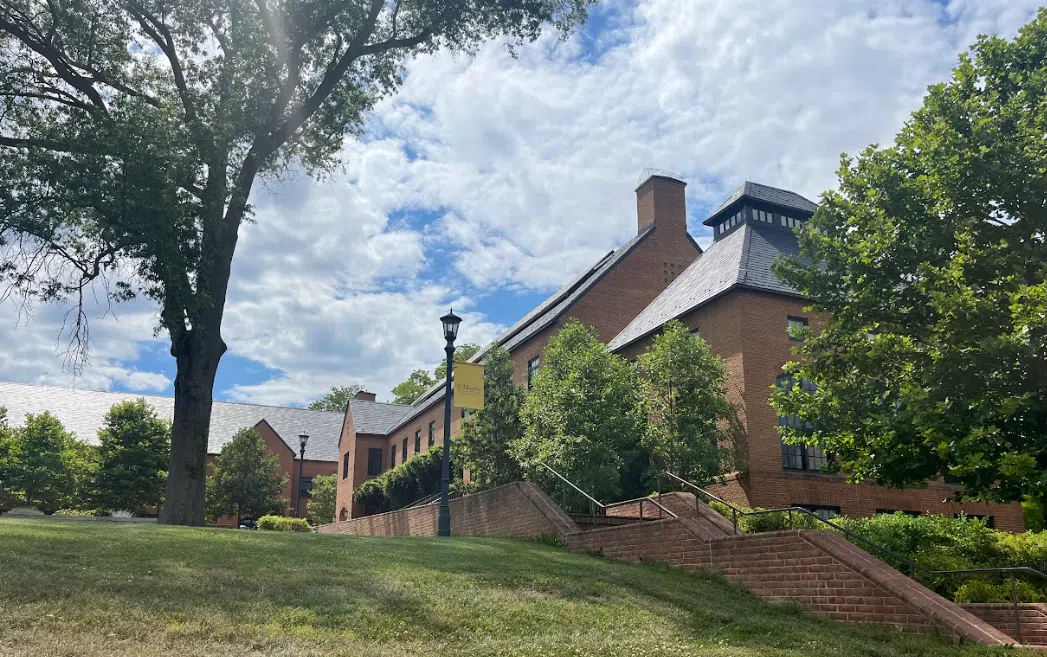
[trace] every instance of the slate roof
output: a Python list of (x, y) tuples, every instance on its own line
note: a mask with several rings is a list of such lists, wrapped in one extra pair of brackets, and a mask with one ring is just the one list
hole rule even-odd
[(385, 435), (389, 433), (394, 426), (413, 406), (397, 404), (354, 399), (350, 399), (349, 408), (352, 415), (354, 427), (357, 433)]
[(720, 204), (703, 223), (707, 225), (713, 225), (716, 221), (718, 215), (741, 198), (746, 197), (780, 206), (797, 210), (807, 213), (813, 213), (817, 207), (817, 204), (794, 192), (757, 183), (746, 181)]
[[(608, 253), (578, 277), (549, 297), (515, 324), (492, 343), (486, 346), (470, 359), (470, 362), (479, 362), (488, 350), (496, 346), (501, 346), (510, 351), (557, 320), (561, 316), (610, 270), (654, 231), (656, 225), (652, 223), (617, 250)], [(412, 411), (407, 413), (389, 429), (389, 434), (398, 429), (444, 396), (445, 382), (440, 380), (411, 405)]]
[[(0, 406), (7, 407), (9, 423), (13, 426), (21, 426), (27, 413), (41, 413), (48, 410), (61, 421), (65, 428), (90, 444), (98, 444), (97, 434), (110, 407), (119, 402), (144, 398), (161, 417), (171, 421), (175, 401), (170, 397), (85, 390), (62, 387), (0, 382)], [(264, 419), (297, 455), (299, 449), (298, 434), (310, 435), (306, 451), (307, 460), (338, 461), (338, 444), (344, 414), (336, 412), (224, 402), (213, 402), (207, 453), (217, 454), (225, 443), (240, 429), (253, 426)]]
[(736, 287), (800, 296), (797, 291), (781, 282), (770, 268), (778, 255), (795, 255), (799, 253), (798, 243), (792, 231), (778, 226), (745, 223), (712, 244), (609, 343), (609, 349), (616, 351), (660, 328), (664, 324), (687, 313), (727, 291)]

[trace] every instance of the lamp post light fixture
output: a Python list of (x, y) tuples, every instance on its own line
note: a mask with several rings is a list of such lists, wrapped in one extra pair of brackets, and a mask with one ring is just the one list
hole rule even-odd
[(444, 336), (446, 340), (446, 367), (443, 446), (441, 484), (441, 493), (438, 520), (438, 536), (451, 536), (451, 524), (449, 506), (450, 458), (451, 443), (452, 381), (454, 346), (461, 318), (455, 315), (453, 310), (441, 318)]
[(294, 500), (294, 517), (300, 517), (300, 503), (304, 460), (304, 456), (309, 436), (306, 434), (299, 434), (300, 446), (298, 477)]

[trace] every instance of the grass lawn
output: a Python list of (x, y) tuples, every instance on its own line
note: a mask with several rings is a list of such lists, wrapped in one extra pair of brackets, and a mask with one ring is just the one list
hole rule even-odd
[(879, 628), (846, 626), (810, 618), (790, 605), (771, 605), (715, 577), (686, 573), (657, 565), (627, 565), (537, 544), (509, 540), (353, 537), (94, 523), (0, 520), (0, 656), (311, 655), (620, 655), (801, 656), (1016, 655), (1015, 651), (952, 647), (932, 637), (915, 637)]

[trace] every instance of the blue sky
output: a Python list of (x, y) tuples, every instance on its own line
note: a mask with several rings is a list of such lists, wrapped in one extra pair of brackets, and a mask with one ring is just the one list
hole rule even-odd
[[(806, 0), (608, 0), (597, 4), (587, 25), (565, 43), (549, 35), (509, 56), (503, 43), (491, 43), (471, 57), (442, 54), (410, 60), (402, 89), (376, 106), (362, 138), (345, 141), (342, 171), (321, 182), (298, 172), (255, 188), (256, 222), (242, 228), (222, 333), (229, 347), (218, 373), (216, 399), (272, 404), (304, 404), (335, 384), (359, 382), (388, 400), (391, 388), (416, 367), (432, 367), (442, 356), (438, 317), (451, 306), (464, 317), (461, 341), (486, 343), (564, 283), (636, 233), (634, 186), (646, 166), (675, 171), (687, 181), (689, 228), (701, 245), (712, 239), (701, 222), (712, 207), (746, 179), (792, 189), (813, 199), (832, 185), (840, 154), (891, 140), (930, 84), (945, 79), (960, 53), (982, 32), (1009, 36), (1032, 17), (1038, 1), (1019, 0)], [(92, 351), (89, 363), (74, 373), (65, 362), (61, 326), (66, 307), (42, 306), (23, 314), (9, 302), (0, 304), (0, 379), (169, 395), (175, 369), (163, 334), (155, 334), (156, 309), (145, 300), (105, 312), (92, 308)]]

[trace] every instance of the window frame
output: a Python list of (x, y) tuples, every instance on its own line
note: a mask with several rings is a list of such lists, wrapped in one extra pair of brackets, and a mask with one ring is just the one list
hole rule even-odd
[[(779, 430), (779, 438), (781, 446), (782, 464), (783, 471), (790, 472), (801, 472), (817, 474), (825, 474), (825, 468), (832, 460), (832, 455), (824, 452), (820, 446), (814, 445), (785, 443)], [(807, 427), (800, 427), (800, 419), (796, 416), (778, 415), (778, 427), (805, 428), (809, 429), (813, 428), (809, 422)], [(792, 385), (795, 380), (792, 375), (782, 374), (776, 378), (775, 386), (779, 388)], [(813, 383), (803, 380), (799, 383), (805, 392), (814, 392), (817, 388)]]
[(303, 475), (298, 481), (299, 498), (311, 499), (311, 493), (313, 486), (313, 476), (307, 476)]
[(540, 353), (527, 361), (527, 367), (526, 378), (527, 390), (531, 390), (533, 387), (534, 381), (541, 368), (541, 355)]
[(402, 463), (405, 463), (408, 459), (408, 445), (409, 437), (405, 436), (402, 441)]
[(390, 452), (391, 457), (390, 464), (390, 469), (394, 469), (396, 467), (397, 447), (394, 442), (391, 448)]
[(428, 446), (433, 447), (435, 443), (435, 429), (436, 421), (430, 421), (428, 427)]
[[(367, 472), (368, 476), (375, 476), (381, 474), (384, 463), (384, 449), (380, 447), (372, 447), (368, 449), (368, 462)], [(373, 465), (377, 465), (377, 467), (372, 467)]]
[(417, 429), (415, 433), (414, 448), (414, 453), (418, 455), (421, 451), (421, 429)]
[(346, 452), (343, 457), (342, 480), (347, 479), (349, 474), (350, 458), (350, 453)]
[(793, 326), (794, 323), (798, 324), (803, 328), (809, 328), (809, 320), (805, 317), (787, 315), (787, 333), (790, 341), (797, 342), (804, 342), (804, 337), (794, 335)]

